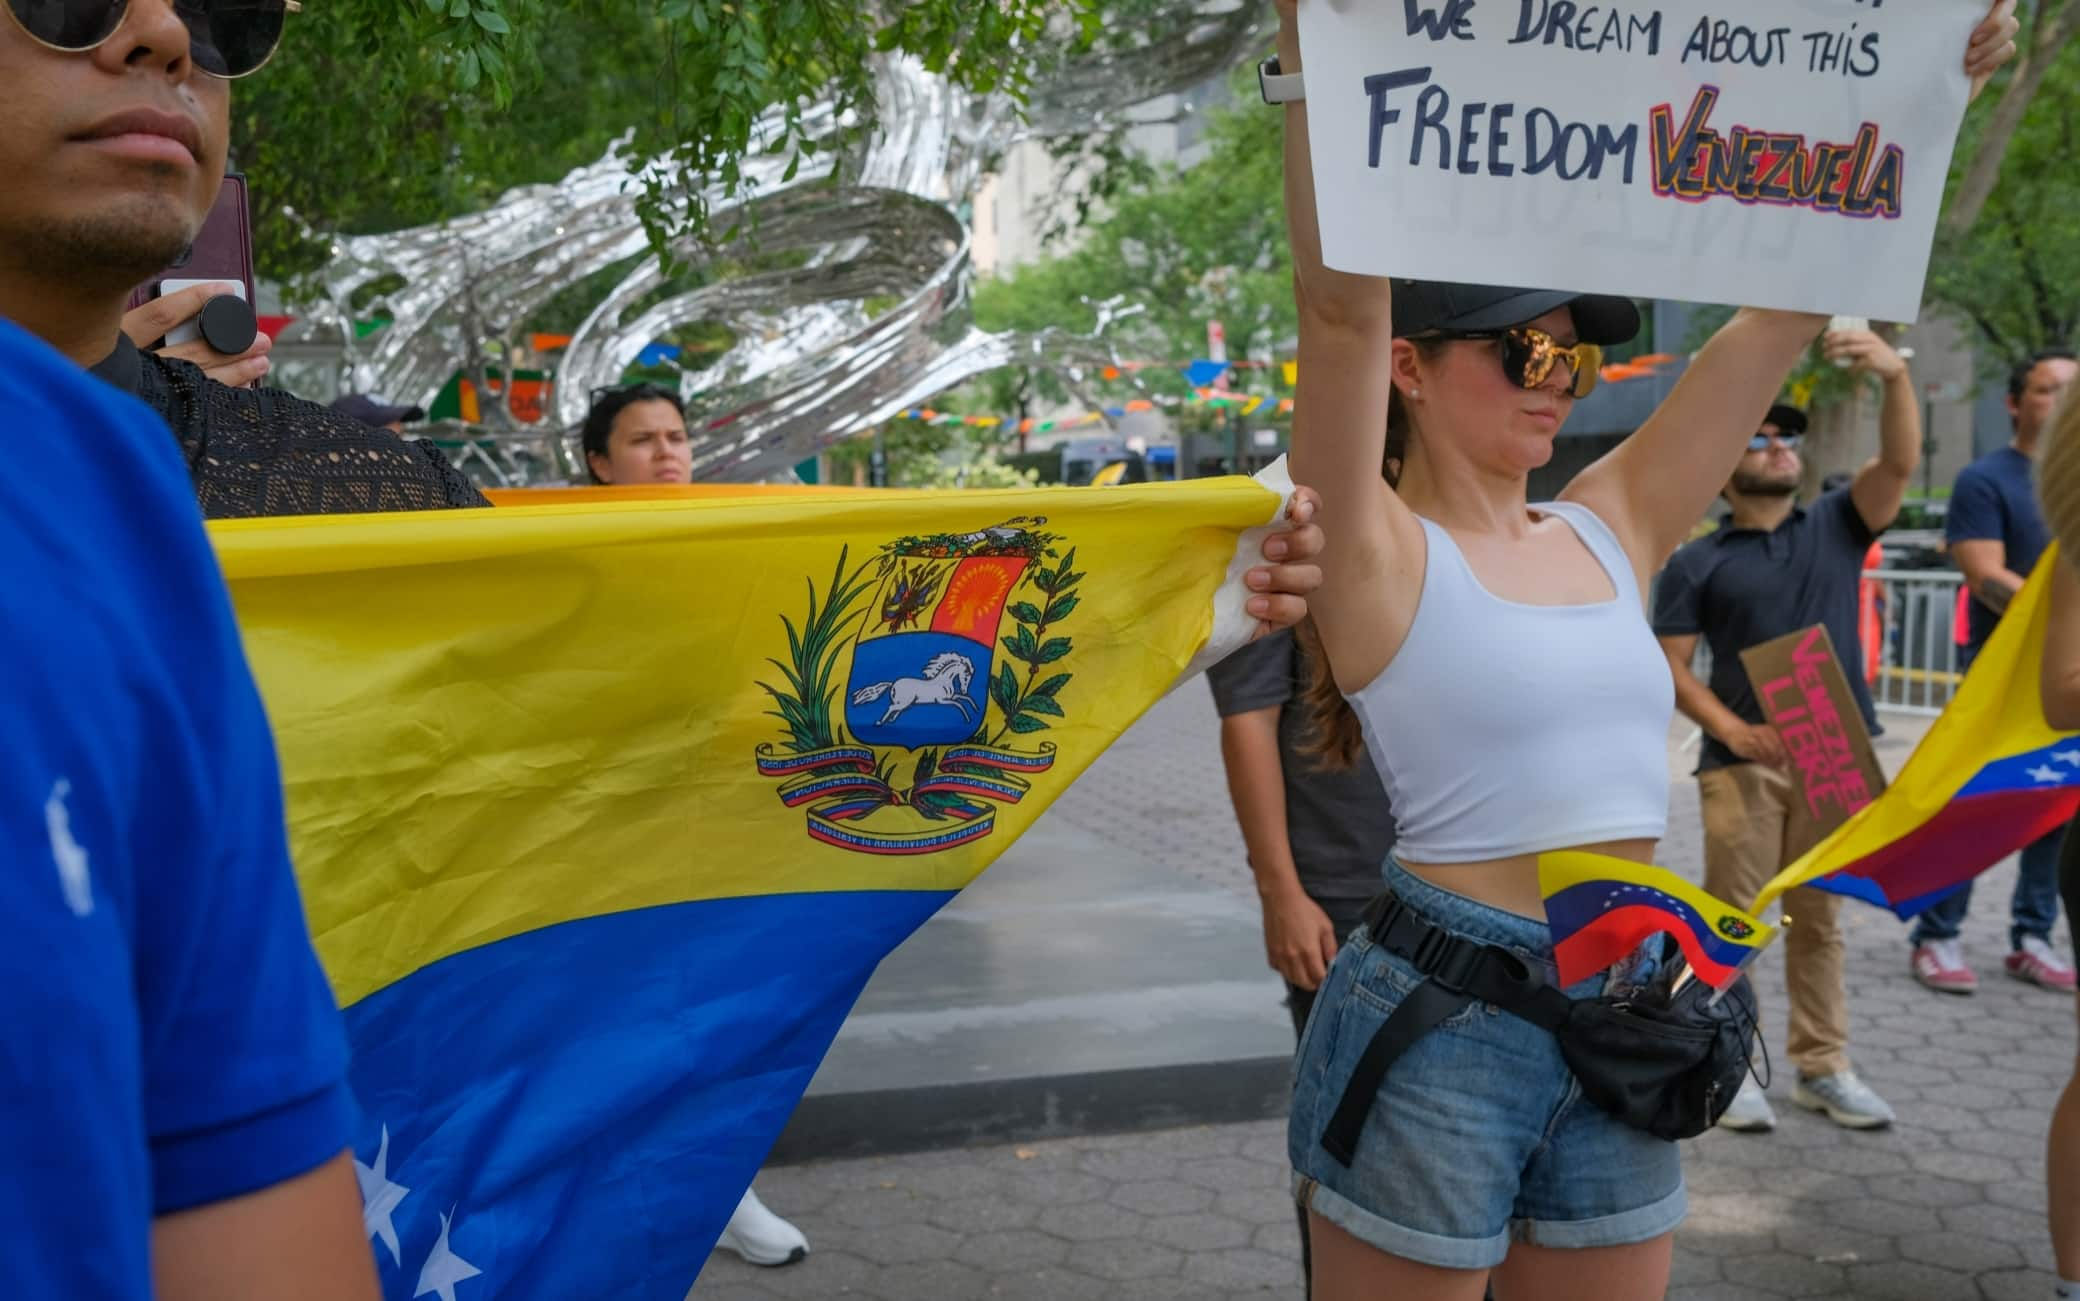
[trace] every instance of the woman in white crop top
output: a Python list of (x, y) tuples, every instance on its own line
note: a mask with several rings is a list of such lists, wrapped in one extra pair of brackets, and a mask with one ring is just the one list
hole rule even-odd
[[(1618, 297), (1378, 279), (1328, 271), (1321, 262), (1303, 99), (1286, 106), (1286, 204), (1300, 307), (1300, 396), (1292, 444), (1293, 475), (1322, 489), (1325, 579), (1311, 606), (1336, 684), (1357, 714), (1400, 823), (1400, 844), (1386, 866), (1388, 890), (1432, 928), (1551, 961), (1537, 878), (1538, 853), (1575, 847), (1648, 862), (1665, 825), (1672, 683), (1642, 610), (1646, 581), (1707, 511), (1824, 316), (1741, 311), (1699, 352), (1653, 418), (1543, 507), (1527, 503), (1527, 475), (1547, 463), (1573, 404), (1597, 379), (1596, 348), (1632, 338), (1640, 321), (1632, 302)], [(1585, 1103), (1550, 1033), (1478, 1001), (1419, 1038), (1388, 1070), (1354, 1146), (1332, 1157), (1322, 1135), (1368, 1041), (1424, 975), (1360, 930), (1332, 964), (1299, 1050), (1289, 1136), (1297, 1197), (1311, 1214), (1314, 1301), (1383, 1296), (1476, 1301), (1491, 1281), (1499, 1301), (1628, 1301), (1663, 1296), (1684, 1196), (1676, 1149)], [(1965, 70), (1982, 79), (2013, 53), (2013, 22), (1999, 6), (1972, 37)], [(1293, 0), (1280, 0), (1279, 71), (1302, 73)], [(1388, 427), (1407, 441), (1396, 486), (1379, 477)], [(1564, 261), (1566, 231), (1538, 235)], [(1568, 993), (1598, 994), (1602, 979)]]

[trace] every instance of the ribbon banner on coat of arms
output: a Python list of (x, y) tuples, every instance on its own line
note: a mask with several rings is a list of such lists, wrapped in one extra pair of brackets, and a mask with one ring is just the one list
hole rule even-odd
[[(787, 724), (787, 739), (759, 747), (758, 771), (785, 780), (778, 793), (788, 807), (807, 806), (808, 834), (823, 843), (873, 854), (930, 853), (974, 842), (992, 832), (997, 804), (1016, 804), (1055, 763), (1056, 743), (1041, 737), (1065, 716), (1060, 694), (1076, 677), (1063, 663), (1075, 652), (1068, 626), (1081, 600), (1073, 546), (1063, 550), (1044, 517), (1018, 517), (968, 533), (904, 537), (856, 563), (845, 553), (822, 593), (813, 588), (801, 627), (785, 620), (793, 662), (785, 666), (786, 686), (767, 685)], [(827, 629), (859, 628), (832, 661), (848, 661), (841, 713), (819, 706)]]
[(362, 1128), (355, 1144), (368, 1228), (388, 1298), (682, 1297), (877, 962), (989, 864), (1125, 729), (1179, 679), (1247, 634), (1240, 577), (1282, 504), (1280, 491), (1232, 479), (1108, 489), (919, 493), (694, 488), (501, 494), (497, 510), (228, 522), (212, 529), (282, 756), (291, 838), (313, 936), (347, 1018)]

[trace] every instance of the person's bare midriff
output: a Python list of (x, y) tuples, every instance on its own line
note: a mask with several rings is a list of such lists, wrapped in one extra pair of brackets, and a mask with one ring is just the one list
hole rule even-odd
[[(1403, 868), (1439, 888), (1540, 922), (1546, 919), (1539, 883), (1536, 852), (1491, 860), (1467, 863), (1423, 864), (1402, 861)], [(1656, 840), (1628, 840), (1576, 846), (1572, 849), (1643, 863), (1652, 863)]]

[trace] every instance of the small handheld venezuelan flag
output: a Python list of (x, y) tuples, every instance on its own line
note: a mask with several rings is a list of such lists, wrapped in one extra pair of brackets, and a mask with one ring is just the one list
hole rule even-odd
[(1653, 934), (1665, 932), (1675, 937), (1697, 978), (1722, 991), (1731, 985), (1742, 969), (1774, 938), (1775, 928), (1719, 900), (1666, 869), (1591, 853), (1569, 851), (1542, 854), (1539, 859), (1540, 886), (1551, 930), (1559, 979), (1564, 986), (1585, 980), (1627, 956)]

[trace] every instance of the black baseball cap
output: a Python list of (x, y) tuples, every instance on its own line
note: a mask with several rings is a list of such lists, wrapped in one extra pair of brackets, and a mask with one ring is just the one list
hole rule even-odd
[(1808, 417), (1805, 411), (1798, 407), (1784, 403), (1772, 404), (1762, 423), (1773, 424), (1785, 435), (1803, 435), (1808, 429)]
[(332, 409), (369, 425), (380, 427), (395, 422), (412, 422), (425, 419), (425, 409), (415, 405), (390, 405), (364, 394), (351, 394), (339, 398), (331, 403)]
[(1560, 307), (1570, 307), (1580, 341), (1606, 346), (1629, 341), (1637, 335), (1642, 321), (1637, 304), (1623, 296), (1402, 279), (1392, 281), (1392, 313), (1395, 336), (1408, 337), (1502, 330), (1524, 325)]

